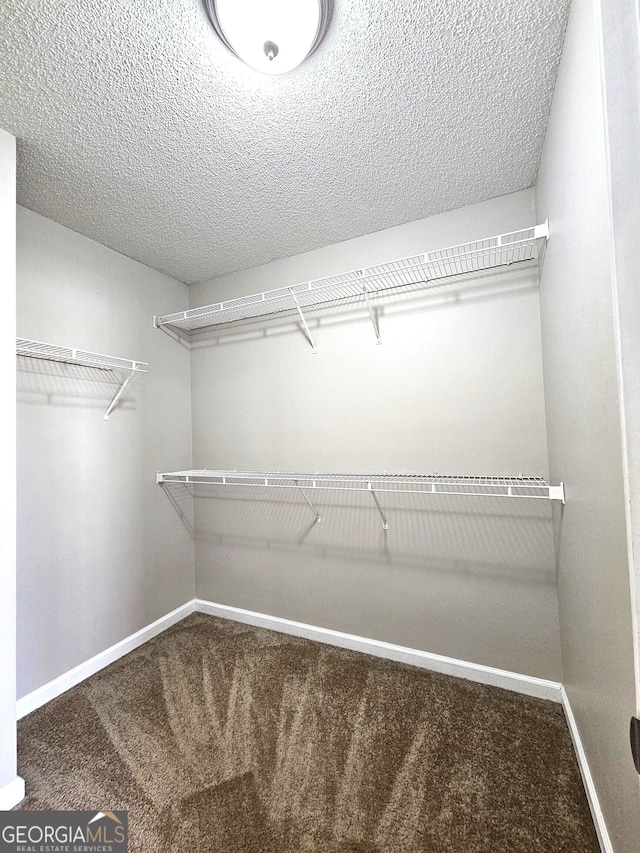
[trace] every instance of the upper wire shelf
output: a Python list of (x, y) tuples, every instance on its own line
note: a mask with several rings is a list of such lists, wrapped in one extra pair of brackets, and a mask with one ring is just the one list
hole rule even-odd
[(350, 491), (370, 493), (382, 518), (384, 530), (389, 528), (376, 493), (401, 493), (479, 497), (495, 497), (558, 500), (565, 504), (564, 485), (553, 486), (542, 478), (518, 476), (514, 477), (496, 476), (364, 474), (322, 474), (266, 472), (246, 472), (202, 469), (163, 473), (158, 471), (155, 479), (158, 484), (180, 483), (190, 485), (204, 484), (226, 486), (246, 486), (276, 488), (294, 488), (300, 491), (319, 521), (321, 517), (305, 493), (310, 490)]
[(84, 366), (104, 370), (121, 370), (128, 371), (129, 375), (122, 381), (118, 390), (108, 406), (103, 418), (108, 421), (111, 412), (135, 373), (147, 373), (148, 363), (88, 351), (76, 348), (71, 348), (24, 338), (16, 338), (16, 351), (17, 355)]
[(316, 349), (301, 309), (332, 301), (354, 297), (363, 297), (370, 312), (378, 344), (380, 340), (379, 329), (368, 298), (371, 294), (411, 285), (428, 284), (435, 281), (539, 259), (549, 236), (548, 221), (540, 225), (483, 239), (318, 279), (154, 318), (156, 327), (169, 326), (189, 331), (234, 321), (252, 319), (291, 310), (298, 311), (311, 346)]

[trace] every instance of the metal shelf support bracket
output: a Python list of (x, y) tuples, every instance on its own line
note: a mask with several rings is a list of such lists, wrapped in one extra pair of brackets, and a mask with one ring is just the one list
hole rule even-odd
[(312, 336), (298, 300), (292, 288), (288, 288), (294, 302), (302, 323), (308, 340), (312, 348), (313, 355), (317, 352), (314, 340)]
[(316, 518), (316, 523), (321, 523), (321, 517), (313, 504), (297, 481), (295, 481), (297, 487), (306, 502), (314, 514)]
[(369, 484), (369, 490), (375, 503), (382, 520), (383, 524), (383, 529), (388, 531), (389, 527), (388, 522), (386, 517), (382, 509), (378, 498), (370, 483)]
[(104, 420), (107, 421), (110, 419), (110, 414), (113, 409), (136, 372), (134, 367), (122, 383), (110, 403), (104, 415)]
[(377, 319), (372, 307), (369, 296), (369, 292), (366, 284), (363, 283), (362, 290), (364, 296), (371, 320), (376, 338), (376, 341), (379, 346), (382, 343), (380, 335), (379, 326)]

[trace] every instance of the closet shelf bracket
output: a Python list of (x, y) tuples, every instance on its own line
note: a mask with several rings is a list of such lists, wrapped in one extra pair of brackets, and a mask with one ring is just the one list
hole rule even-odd
[(369, 490), (371, 494), (382, 520), (383, 524), (383, 529), (388, 531), (389, 525), (387, 519), (383, 511), (378, 498), (370, 483), (369, 484)]
[(313, 355), (317, 352), (314, 340), (307, 323), (299, 302), (293, 288), (289, 288), (290, 293), (304, 328), (308, 340), (311, 346)]
[(133, 367), (121, 384), (111, 401), (104, 414), (104, 420), (107, 421), (110, 419), (110, 414), (120, 398), (129, 383), (139, 368)]
[(365, 282), (362, 284), (362, 290), (367, 307), (373, 327), (376, 341), (379, 346), (382, 343), (380, 334), (379, 325), (369, 297), (369, 291)]
[(296, 483), (298, 489), (306, 502), (316, 517), (316, 523), (321, 523), (321, 517), (313, 504), (303, 489), (300, 485)]

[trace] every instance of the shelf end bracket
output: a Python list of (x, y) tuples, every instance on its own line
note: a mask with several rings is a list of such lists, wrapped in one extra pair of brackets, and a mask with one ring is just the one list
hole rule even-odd
[(559, 500), (564, 506), (565, 502), (565, 498), (564, 483), (562, 482), (557, 486), (549, 486), (549, 498), (552, 500)]
[(534, 226), (534, 239), (544, 238), (548, 241), (550, 234), (549, 225), (549, 221), (547, 218), (544, 223)]

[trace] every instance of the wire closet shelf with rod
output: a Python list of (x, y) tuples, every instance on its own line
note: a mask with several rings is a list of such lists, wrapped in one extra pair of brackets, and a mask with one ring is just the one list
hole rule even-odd
[(320, 514), (307, 494), (317, 491), (344, 491), (366, 493), (370, 494), (381, 517), (385, 531), (390, 527), (377, 494), (420, 494), (434, 496), (462, 496), (472, 498), (481, 497), (559, 501), (564, 504), (565, 500), (563, 482), (555, 487), (542, 478), (521, 476), (514, 477), (500, 476), (367, 474), (334, 474), (278, 472), (238, 471), (202, 469), (156, 473), (156, 482), (161, 485), (184, 484), (194, 493), (197, 485), (206, 485), (226, 487), (252, 487), (272, 489), (296, 489), (303, 497), (316, 517), (317, 523), (321, 521)]
[(132, 378), (138, 373), (147, 373), (148, 363), (89, 351), (77, 348), (72, 348), (19, 337), (16, 341), (16, 355), (25, 357), (58, 362), (101, 370), (114, 372), (118, 377), (118, 387), (104, 414), (104, 420), (109, 420), (112, 411), (118, 402)]
[(367, 305), (377, 342), (381, 343), (380, 330), (371, 299), (374, 295), (410, 287), (426, 288), (480, 272), (508, 267), (526, 262), (540, 262), (549, 236), (549, 228), (546, 222), (536, 226), (353, 270), (288, 286), (223, 301), (176, 313), (154, 317), (154, 325), (158, 328), (166, 327), (188, 333), (238, 321), (248, 321), (291, 312), (298, 315), (313, 352), (317, 349), (303, 311), (331, 302), (359, 298)]

